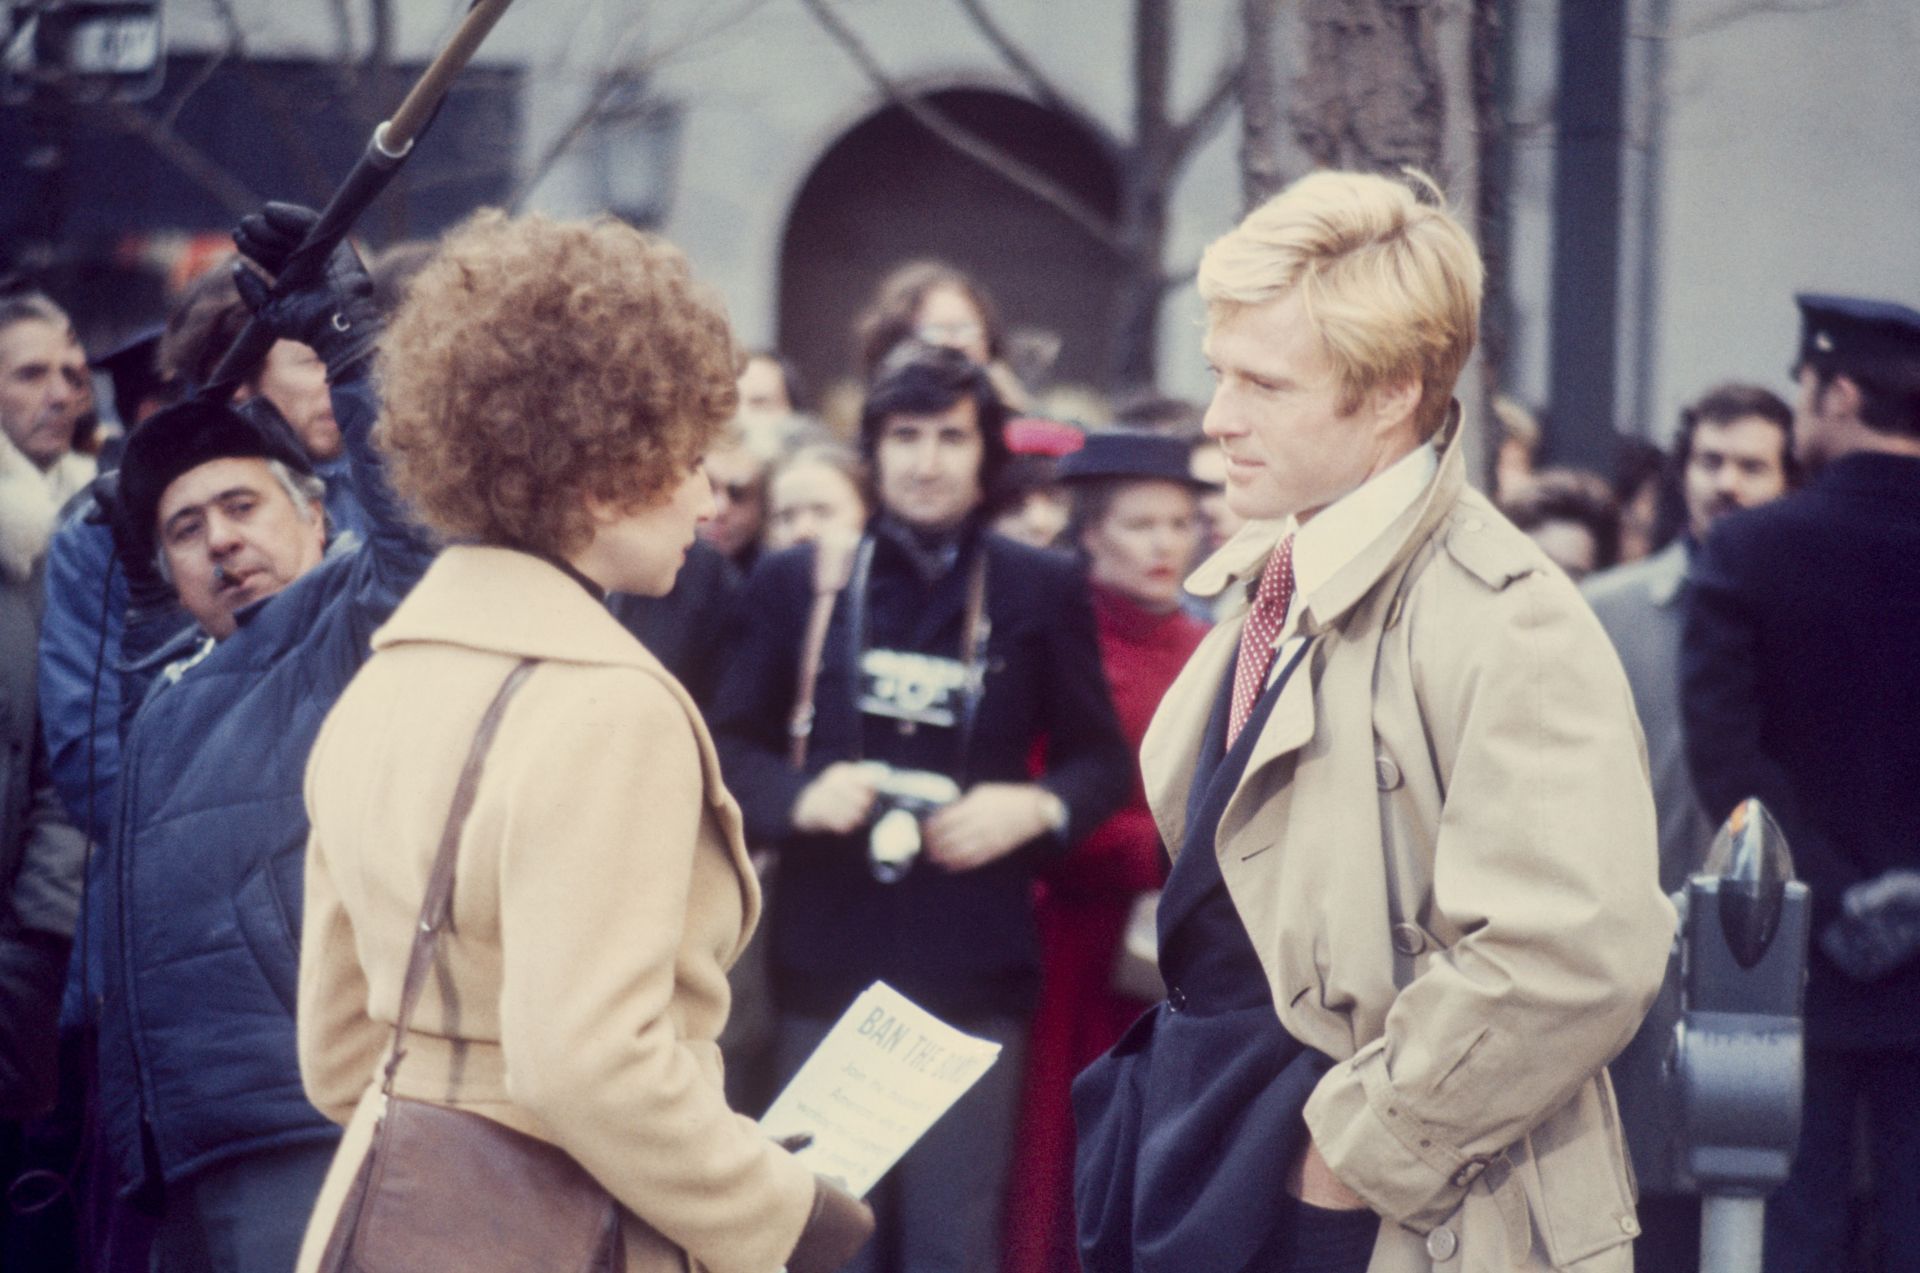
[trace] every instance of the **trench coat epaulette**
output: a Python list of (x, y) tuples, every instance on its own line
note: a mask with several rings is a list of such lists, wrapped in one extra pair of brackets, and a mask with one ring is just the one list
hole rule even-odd
[(1468, 573), (1497, 593), (1513, 582), (1537, 570), (1540, 563), (1538, 556), (1529, 552), (1527, 542), (1516, 534), (1489, 534), (1492, 510), (1476, 510), (1463, 499), (1464, 507), (1452, 516), (1444, 540), (1447, 553)]

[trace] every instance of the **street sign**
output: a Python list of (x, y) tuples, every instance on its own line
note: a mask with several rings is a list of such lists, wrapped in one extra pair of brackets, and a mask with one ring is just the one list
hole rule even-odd
[(0, 19), (0, 99), (12, 105), (32, 100), (69, 102), (138, 101), (155, 95), (162, 82), (165, 55), (160, 0), (0, 0)]

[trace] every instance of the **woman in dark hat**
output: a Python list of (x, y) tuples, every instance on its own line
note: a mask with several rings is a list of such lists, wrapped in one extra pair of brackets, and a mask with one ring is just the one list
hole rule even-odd
[[(1147, 1003), (1115, 988), (1116, 964), (1130, 914), (1141, 896), (1158, 890), (1165, 878), (1166, 856), (1136, 773), (1130, 800), (1039, 881), (1036, 902), (1042, 969), (1022, 1111), (1021, 1157), (1009, 1197), (1007, 1273), (1051, 1273), (1075, 1270), (1072, 1198), (1074, 1135), (1068, 1092), (1074, 1075), (1113, 1045)], [(1104, 670), (1123, 732), (1135, 755), (1161, 698), (1206, 632), (1206, 626), (1181, 610), (1181, 584), (1200, 544), (1199, 483), (1189, 475), (1189, 445), (1183, 438), (1113, 430), (1090, 435), (1083, 449), (1060, 459), (1057, 476), (1072, 490), (1072, 513), (1065, 538), (1086, 561)]]

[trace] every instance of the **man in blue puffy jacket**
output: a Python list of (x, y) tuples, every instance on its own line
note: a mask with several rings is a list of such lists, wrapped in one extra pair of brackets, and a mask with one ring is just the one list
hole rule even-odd
[[(377, 410), (368, 371), (379, 324), (360, 260), (343, 245), (318, 283), (276, 298), (251, 274), (240, 287), (277, 337), (305, 342), (322, 358), (368, 527), (364, 543), (329, 552), (323, 490), (297, 440), (278, 420), (197, 398), (157, 413), (132, 435), (119, 473), (115, 542), (131, 590), (123, 653), (135, 663), (150, 640), (144, 619), (177, 598), (199, 630), (145, 660), (152, 684), (122, 683), (142, 704), (126, 739), (112, 835), (90, 871), (89, 922), (100, 926), (99, 1090), (105, 1147), (122, 1192), (160, 1210), (155, 1269), (290, 1270), (338, 1132), (305, 1101), (296, 1062), (294, 1006), (306, 817), (301, 793), (307, 753), (324, 716), (368, 653), (370, 637), (427, 567), (432, 549), (402, 518), (369, 437)], [(284, 263), (312, 214), (271, 204), (236, 232), (242, 251), (272, 270)]]
[[(40, 638), (40, 679), (45, 738), (53, 780), (73, 822), (95, 840), (104, 839), (112, 820), (113, 792), (120, 770), (121, 729), (139, 703), (122, 704), (115, 669), (121, 664), (121, 628), (127, 603), (125, 576), (112, 569), (113, 543), (90, 491), (67, 504), (46, 555), (46, 616)], [(323, 366), (305, 345), (283, 339), (272, 346), (259, 368), (234, 395), (253, 403), (249, 410), (275, 409), (297, 436), (315, 474), (324, 480), (329, 543), (347, 531), (364, 540), (367, 522), (354, 489), (350, 464), (334, 415)], [(185, 393), (206, 382), (251, 315), (228, 270), (216, 266), (190, 284), (173, 308), (153, 354), (155, 371)], [(130, 428), (136, 425), (137, 402), (115, 403)], [(175, 607), (180, 628), (191, 621)]]

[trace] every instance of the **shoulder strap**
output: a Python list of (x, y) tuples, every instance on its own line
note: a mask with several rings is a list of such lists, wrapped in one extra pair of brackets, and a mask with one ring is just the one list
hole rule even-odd
[(846, 589), (853, 571), (856, 553), (871, 558), (871, 539), (851, 540), (824, 537), (815, 544), (812, 603), (802, 645), (795, 698), (789, 720), (789, 760), (795, 770), (804, 769), (815, 713), (816, 688), (832, 613), (839, 594)]
[(405, 1052), (404, 1043), (414, 1009), (437, 950), (440, 931), (451, 926), (451, 907), (459, 840), (476, 797), (480, 774), (507, 704), (535, 668), (537, 660), (529, 659), (519, 662), (507, 676), (478, 725), (466, 761), (456, 787), (449, 815), (432, 865), (402, 987), (391, 1053), (383, 1074), (382, 1092), (390, 1097), (397, 1070)]

